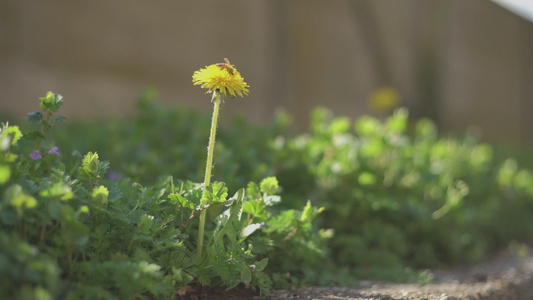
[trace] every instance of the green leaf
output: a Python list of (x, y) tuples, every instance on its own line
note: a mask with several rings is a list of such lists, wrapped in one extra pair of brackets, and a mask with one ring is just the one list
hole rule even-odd
[(376, 180), (376, 176), (374, 174), (367, 172), (363, 172), (359, 175), (358, 180), (359, 184), (363, 185), (364, 186), (371, 185), (375, 184)]
[(276, 195), (273, 195), (265, 197), (263, 201), (266, 206), (271, 206), (281, 202), (281, 197)]
[(16, 144), (19, 139), (23, 136), (18, 126), (10, 126), (4, 125), (0, 132), (0, 140), (5, 137), (10, 136), (11, 138), (11, 145), (12, 145)]
[(314, 210), (311, 204), (310, 200), (308, 200), (307, 203), (302, 212), (301, 220), (304, 222), (309, 221), (311, 218), (313, 214)]
[(0, 155), (0, 161), (1, 161), (9, 163), (15, 162), (18, 156), (16, 154), (8, 153), (3, 153), (4, 157), (1, 157)]
[(24, 138), (28, 140), (34, 140), (38, 138), (42, 138), (44, 139), (45, 137), (41, 132), (37, 131), (32, 131), (24, 134)]
[(243, 239), (247, 237), (257, 230), (257, 229), (261, 228), (262, 224), (258, 223), (254, 223), (254, 224), (249, 225), (242, 229), (241, 234), (240, 232), (240, 237)]
[(241, 282), (243, 282), (247, 283), (251, 282), (252, 277), (252, 273), (249, 266), (243, 263), (242, 265), (241, 263), (241, 272), (240, 276)]
[(88, 227), (81, 222), (70, 218), (65, 218), (67, 230), (66, 233), (67, 240), (72, 244), (80, 246), (87, 244), (89, 241), (89, 231)]
[(244, 189), (242, 188), (232, 197), (233, 201), (230, 207), (216, 218), (216, 227), (209, 241), (209, 245), (215, 245), (222, 242), (221, 238), (225, 235), (229, 238), (232, 243), (236, 243), (239, 234), (232, 224), (237, 224), (241, 220), (242, 212), (242, 202), (244, 198)]
[(79, 169), (80, 174), (83, 178), (92, 179), (97, 179), (101, 177), (107, 170), (109, 166), (109, 162), (100, 162), (97, 152), (89, 152), (82, 158), (82, 165)]
[(41, 108), (46, 111), (55, 112), (63, 105), (63, 98), (61, 95), (52, 93), (50, 90), (45, 97), (38, 98), (41, 100), (40, 105)]
[(78, 211), (80, 212), (78, 213), (85, 213), (85, 214), (90, 212), (89, 209), (89, 207), (85, 205), (81, 205), (83, 206), (80, 206)]
[(23, 209), (28, 208), (32, 208), (36, 207), (37, 203), (36, 199), (33, 197), (24, 193), (20, 185), (14, 185), (9, 187), (6, 191), (6, 196), (10, 203), (17, 211), (17, 212), (21, 213)]
[(330, 119), (332, 114), (331, 111), (323, 107), (317, 107), (312, 111), (311, 118), (311, 124), (312, 132), (315, 134), (319, 134), (326, 131), (326, 126), (327, 126), (326, 122)]
[(268, 177), (264, 179), (263, 179), (260, 184), (260, 188), (261, 192), (266, 194), (269, 195), (274, 194), (278, 188), (278, 181), (276, 177)]
[(250, 200), (252, 201), (248, 201), (243, 204), (243, 212), (251, 215), (257, 218), (263, 219), (267, 219), (267, 213), (261, 202), (256, 200)]
[(55, 117), (54, 122), (65, 122), (67, 120), (65, 116), (60, 116), (56, 118)]
[(236, 217), (238, 221), (239, 220), (241, 219), (242, 211), (243, 201), (245, 194), (245, 190), (241, 187), (232, 198), (236, 198), (234, 202), (230, 208), (230, 212), (232, 217)]
[(179, 203), (181, 206), (185, 208), (194, 209), (195, 205), (193, 203), (189, 202), (189, 200), (180, 195), (175, 193), (176, 194), (171, 194), (170, 193), (169, 198), (171, 201)]
[(350, 122), (349, 118), (345, 117), (340, 117), (342, 118), (337, 118), (332, 121), (329, 128), (330, 133), (334, 135), (336, 134), (345, 133), (350, 129)]
[(40, 125), (42, 120), (43, 120), (43, 116), (41, 112), (31, 112), (33, 113), (28, 113), (26, 119), (31, 123), (34, 125)]
[(60, 202), (56, 200), (53, 200), (48, 203), (48, 207), (47, 207), (49, 215), (54, 219), (58, 220), (61, 219), (62, 215), (63, 215), (64, 205)]
[(212, 203), (220, 203), (225, 202), (228, 194), (227, 191), (227, 187), (226, 187), (224, 182), (215, 182), (204, 188), (203, 194), (202, 192), (201, 204), (204, 205)]
[(73, 196), (73, 193), (71, 187), (63, 183), (59, 182), (46, 189), (41, 191), (39, 195), (46, 198), (55, 198), (64, 201), (70, 200)]
[(317, 209), (312, 206), (310, 201), (309, 199), (302, 213), (301, 217), (301, 221), (304, 222), (310, 222), (320, 213), (325, 209), (323, 208), (321, 208)]
[(0, 165), (0, 184), (4, 184), (9, 180), (11, 175), (11, 171), (9, 165), (1, 164)]
[(151, 228), (154, 222), (154, 216), (146, 214), (144, 214), (140, 216), (140, 219), (138, 223), (137, 228), (136, 234), (138, 234), (139, 235), (148, 233), (148, 232)]
[(108, 200), (109, 191), (106, 187), (101, 185), (93, 189), (92, 194), (92, 198), (95, 203), (99, 206), (102, 207), (106, 205)]
[(256, 262), (254, 263), (255, 267), (255, 271), (263, 271), (266, 266), (267, 266), (269, 258), (265, 258), (258, 262)]
[(388, 118), (386, 122), (386, 126), (387, 130), (396, 133), (404, 133), (407, 127), (408, 115), (408, 111), (404, 108), (400, 108), (395, 111), (392, 116)]
[(372, 117), (368, 116), (361, 116), (355, 123), (354, 128), (355, 126), (355, 131), (361, 136), (370, 136), (372, 135), (378, 130), (380, 126), (379, 121)]
[(87, 169), (94, 173), (97, 171), (99, 163), (99, 157), (97, 153), (89, 152), (84, 156), (84, 157), (82, 161), (82, 167)]
[(433, 121), (429, 119), (422, 119), (417, 122), (416, 127), (416, 131), (417, 137), (425, 138), (429, 138), (433, 139), (433, 138), (437, 137), (437, 132), (438, 134), (437, 128)]
[(249, 199), (259, 199), (261, 198), (261, 194), (259, 188), (256, 183), (252, 182), (249, 182), (247, 187), (246, 190), (246, 194), (247, 194)]

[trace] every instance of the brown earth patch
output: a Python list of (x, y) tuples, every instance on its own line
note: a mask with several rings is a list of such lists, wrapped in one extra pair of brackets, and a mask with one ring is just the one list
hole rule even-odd
[(283, 290), (274, 290), (269, 296), (258, 296), (256, 292), (243, 286), (238, 287), (230, 291), (216, 289), (193, 287), (179, 295), (177, 299), (219, 299), (223, 300), (232, 299), (274, 300), (289, 299), (324, 299), (347, 300), (460, 300), (528, 300), (533, 299), (533, 255), (520, 256), (506, 251), (483, 263), (472, 266), (455, 268), (450, 270), (430, 270), (434, 283), (425, 285), (413, 284), (397, 284), (382, 282), (361, 281), (358, 286), (344, 287), (312, 287)]

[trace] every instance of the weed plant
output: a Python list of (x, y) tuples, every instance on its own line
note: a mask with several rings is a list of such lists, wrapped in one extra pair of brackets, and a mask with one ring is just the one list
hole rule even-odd
[[(62, 96), (50, 92), (39, 101), (43, 112), (28, 113), (28, 120), (40, 129), (23, 134), (18, 126), (3, 124), (0, 134), (0, 277), (0, 299), (173, 299), (178, 290), (194, 283), (231, 289), (241, 284), (267, 294), (271, 288), (274, 279), (278, 283), (289, 280), (276, 274), (299, 273), (302, 264), (318, 262), (325, 256), (320, 244), (326, 237), (318, 233), (311, 223), (321, 211), (308, 203), (299, 210), (286, 210), (278, 208), (281, 198), (277, 193), (280, 188), (276, 177), (269, 177), (230, 192), (224, 181), (197, 183), (187, 179), (178, 180), (160, 170), (146, 184), (125, 175), (132, 170), (125, 164), (125, 172), (109, 173), (110, 163), (101, 159), (99, 153), (90, 151), (83, 155), (78, 151), (69, 152), (48, 135), (55, 124), (67, 119), (53, 116), (63, 104)], [(281, 265), (287, 258), (275, 257), (281, 253), (298, 253), (298, 258), (290, 265)], [(71, 137), (64, 140), (71, 146), (78, 139)], [(270, 260), (275, 268), (265, 272)], [(138, 141), (131, 141), (134, 149)], [(149, 170), (158, 170), (153, 166), (149, 166)], [(181, 156), (174, 156), (174, 160), (179, 160)]]
[[(49, 130), (64, 117), (52, 118), (63, 101), (59, 95), (49, 94), (41, 99), (42, 113), (28, 114), (28, 120), (42, 129), (23, 134), (17, 126), (3, 125), (0, 135), (0, 298), (20, 299), (83, 298), (121, 299), (130, 298), (171, 298), (177, 290), (193, 283), (231, 288), (241, 283), (268, 293), (271, 286), (353, 284), (353, 278), (426, 282), (430, 279), (417, 270), (479, 261), (492, 251), (514, 242), (532, 240), (533, 226), (530, 221), (533, 210), (533, 175), (512, 159), (495, 159), (494, 148), (467, 135), (463, 137), (441, 137), (429, 119), (409, 123), (407, 110), (400, 109), (383, 121), (367, 116), (361, 117), (353, 123), (347, 118), (335, 118), (325, 108), (317, 108), (312, 114), (310, 132), (294, 136), (289, 133), (290, 116), (280, 112), (272, 124), (257, 126), (239, 118), (219, 130), (217, 142), (212, 149), (215, 162), (211, 184), (199, 183), (204, 178), (205, 142), (209, 139), (210, 117), (181, 107), (170, 109), (156, 103), (153, 92), (148, 92), (139, 100), (139, 116), (129, 124), (122, 122), (72, 124)], [(207, 206), (203, 253), (198, 257), (199, 215)]]
[[(290, 116), (279, 112), (273, 123), (262, 126), (250, 124), (240, 118), (221, 130), (215, 153), (221, 166), (213, 170), (216, 178), (226, 178), (229, 186), (241, 187), (247, 178), (256, 181), (268, 176), (276, 176), (283, 188), (283, 201), (280, 206), (289, 209), (298, 209), (308, 200), (327, 209), (318, 217), (323, 228), (333, 228), (336, 234), (329, 244), (334, 261), (359, 277), (398, 280), (412, 279), (411, 272), (405, 272), (405, 267), (422, 268), (477, 262), (495, 249), (503, 247), (514, 239), (525, 240), (530, 239), (532, 229), (527, 220), (532, 208), (531, 173), (519, 167), (516, 161), (499, 154), (497, 159), (492, 146), (479, 142), (473, 136), (455, 137), (440, 137), (433, 122), (425, 119), (409, 123), (407, 111), (402, 108), (383, 121), (365, 115), (353, 123), (346, 118), (335, 118), (325, 108), (317, 108), (312, 115), (309, 133), (292, 136), (289, 132)], [(162, 151), (167, 136), (188, 136), (189, 127), (209, 127), (208, 118), (197, 116), (182, 107), (174, 110), (162, 109), (152, 98), (144, 96), (141, 100), (139, 120), (148, 119), (154, 121), (145, 125), (142, 132), (133, 130), (130, 134), (134, 140), (146, 136), (155, 157), (160, 156), (172, 173), (186, 178), (188, 169), (179, 162), (175, 162)], [(156, 120), (171, 120), (176, 123), (162, 122), (168, 133), (162, 136), (145, 135), (150, 129), (164, 127)], [(117, 132), (102, 149), (111, 149), (119, 137)], [(142, 157), (133, 153), (129, 161), (141, 161)], [(194, 161), (192, 153), (179, 154)]]
[[(319, 108), (313, 112), (310, 133), (298, 136), (286, 145), (290, 150), (299, 153), (313, 182), (307, 182), (307, 194), (326, 210), (321, 216), (321, 226), (335, 229), (335, 238), (330, 241), (332, 256), (339, 266), (349, 266), (359, 277), (393, 280), (401, 278), (406, 266), (413, 268), (443, 267), (463, 263), (477, 262), (496, 249), (504, 247), (514, 239), (530, 240), (533, 233), (533, 225), (529, 221), (533, 208), (533, 177), (529, 171), (519, 168), (514, 160), (497, 161), (493, 159), (493, 150), (490, 145), (481, 143), (471, 136), (459, 137), (440, 137), (433, 122), (424, 119), (409, 125), (407, 111), (401, 108), (384, 121), (367, 116), (362, 117), (353, 124), (346, 118), (333, 118), (327, 109)], [(284, 186), (291, 186), (297, 183), (284, 181), (288, 177), (277, 174)]]
[[(409, 123), (407, 111), (402, 108), (383, 121), (365, 115), (354, 122), (346, 118), (334, 118), (327, 109), (318, 108), (312, 113), (310, 132), (294, 136), (289, 133), (290, 116), (280, 112), (271, 124), (260, 126), (249, 123), (240, 118), (221, 128), (215, 150), (217, 164), (213, 171), (213, 178), (223, 178), (230, 190), (237, 190), (249, 181), (259, 182), (262, 178), (274, 176), (279, 180), (283, 199), (276, 209), (301, 209), (310, 198), (314, 205), (327, 208), (318, 217), (319, 227), (332, 229), (336, 232), (325, 250), (333, 262), (330, 271), (319, 268), (321, 276), (311, 267), (293, 274), (288, 282), (311, 284), (331, 284), (337, 282), (353, 282), (353, 278), (401, 281), (428, 279), (413, 270), (477, 262), (496, 249), (501, 249), (514, 240), (530, 241), (533, 229), (529, 221), (532, 210), (533, 180), (530, 171), (520, 168), (517, 162), (499, 153), (497, 157), (494, 148), (468, 135), (461, 137), (440, 137), (433, 122), (425, 119)], [(63, 149), (89, 151), (91, 143), (112, 161), (125, 162), (111, 168), (113, 174), (147, 183), (157, 181), (159, 170), (164, 169), (178, 178), (191, 178), (199, 182), (204, 174), (192, 168), (203, 160), (204, 146), (199, 142), (208, 138), (205, 133), (200, 137), (190, 128), (203, 128), (207, 133), (209, 126), (209, 116), (183, 108), (167, 109), (158, 104), (152, 91), (141, 96), (138, 107), (139, 113), (133, 127), (114, 123), (97, 126), (93, 124), (78, 124), (54, 133), (54, 138)], [(71, 136), (94, 132), (108, 132), (105, 136), (94, 134), (93, 138), (72, 142)], [(172, 148), (169, 136), (177, 137), (177, 147)], [(282, 268), (282, 264), (274, 264), (271, 258), (268, 268)], [(332, 236), (332, 231), (326, 231), (325, 236)], [(126, 149), (123, 153), (114, 149)]]

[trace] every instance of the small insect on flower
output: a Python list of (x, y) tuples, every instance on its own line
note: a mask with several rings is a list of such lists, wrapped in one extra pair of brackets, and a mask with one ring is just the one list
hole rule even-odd
[(248, 86), (235, 66), (231, 64), (227, 58), (224, 58), (225, 63), (218, 63), (212, 64), (194, 72), (192, 80), (194, 85), (198, 85), (202, 88), (208, 89), (208, 93), (218, 94), (223, 96), (222, 101), (228, 94), (232, 97), (248, 95)]
[(224, 58), (225, 63), (217, 63), (216, 65), (222, 69), (220, 70), (224, 70), (225, 69), (229, 74), (234, 75), (234, 69), (235, 65), (232, 65), (229, 60), (228, 58)]

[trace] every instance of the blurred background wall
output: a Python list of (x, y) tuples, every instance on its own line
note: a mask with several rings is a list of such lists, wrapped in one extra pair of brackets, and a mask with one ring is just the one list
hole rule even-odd
[(318, 105), (329, 107), (337, 116), (357, 117), (371, 112), (368, 103), (368, 96), (379, 87), (390, 86), (397, 90), (401, 100), (400, 105), (407, 107), (413, 117), (431, 117), (444, 131), (463, 132), (472, 124), (482, 129), (484, 139), (492, 141), (533, 141), (533, 23), (488, 0), (465, 1), (461, 0), (359, 0), (302, 0), (150, 1), (138, 0), (48, 1), (30, 0), (8, 1), (0, 0), (0, 116), (22, 117), (29, 111), (38, 109), (38, 99), (50, 90), (65, 97), (63, 113), (68, 119), (126, 117), (134, 113), (136, 99), (147, 86), (159, 90), (159, 99), (166, 105), (185, 105), (211, 112), (210, 97), (190, 81), (195, 70), (228, 57), (236, 66), (250, 86), (250, 96), (227, 101), (223, 108), (223, 115), (245, 114), (249, 119), (261, 122), (270, 120), (275, 110), (281, 106), (293, 115), (295, 131), (307, 129), (310, 109)]

